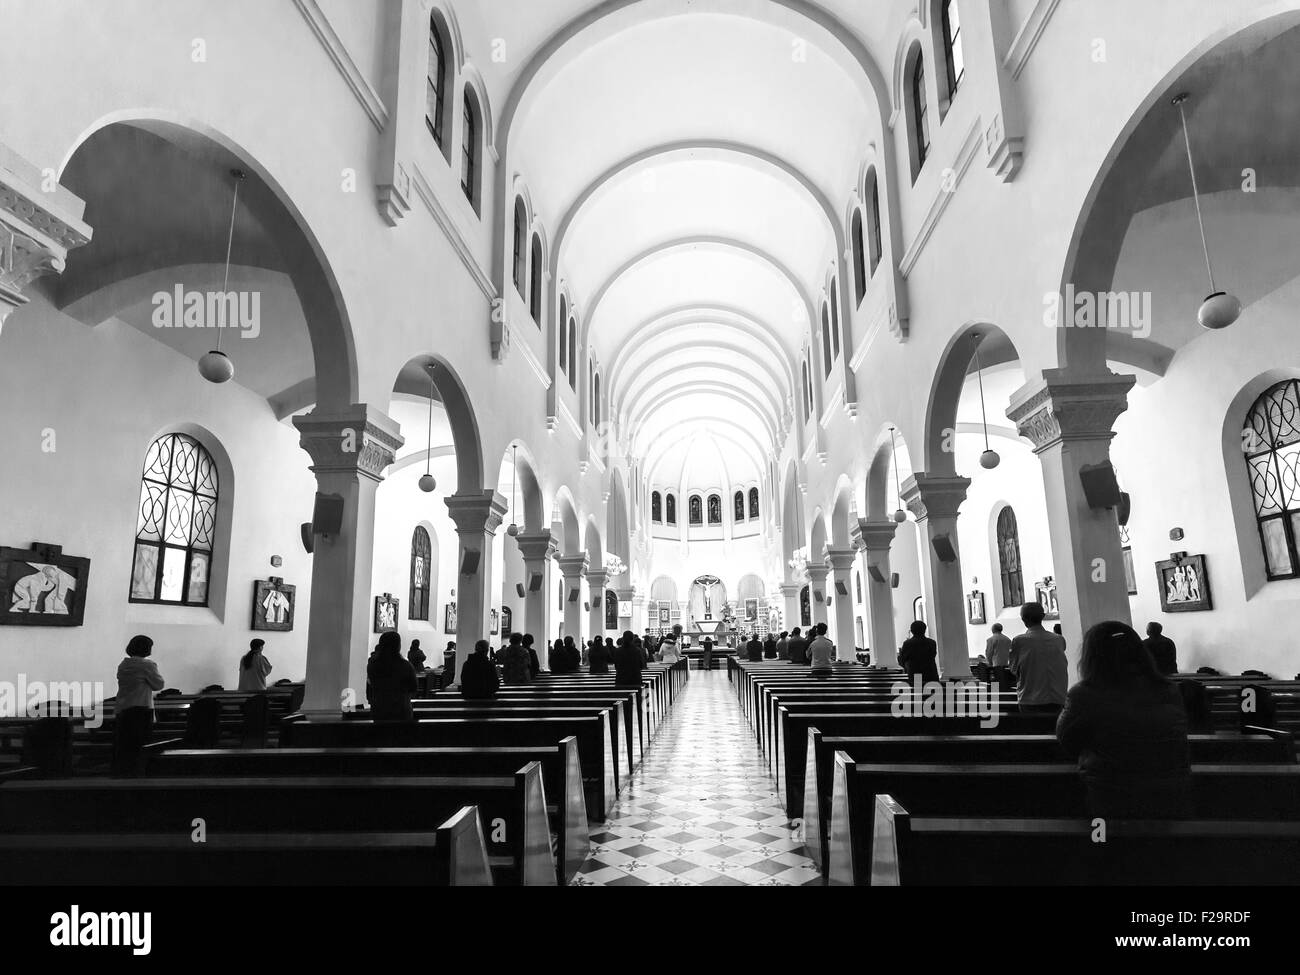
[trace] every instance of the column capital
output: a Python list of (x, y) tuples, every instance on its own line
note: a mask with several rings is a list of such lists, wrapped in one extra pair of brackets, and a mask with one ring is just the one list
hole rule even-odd
[(933, 475), (923, 472), (916, 472), (901, 484), (901, 495), (905, 504), (920, 524), (930, 518), (955, 518), (971, 482), (969, 478), (959, 476)]
[(463, 534), (488, 533), (494, 535), (508, 510), (508, 503), (506, 498), (493, 489), (486, 489), (480, 493), (457, 493), (444, 498), (450, 517), (456, 526), (457, 532)]
[(644, 596), (637, 593), (636, 587), (620, 587), (613, 590), (621, 601), (634, 601), (638, 599), (644, 600)]
[(558, 550), (558, 541), (549, 529), (542, 529), (535, 531), (529, 531), (521, 530), (515, 537), (516, 543), (525, 562), (534, 561), (543, 561), (554, 556)]
[(806, 573), (810, 583), (818, 585), (824, 583), (830, 570), (828, 566), (809, 563), (806, 569)]
[(29, 301), (24, 292), (36, 278), (48, 273), (63, 273), (68, 252), (87, 243), (93, 231), (82, 219), (86, 203), (57, 183), (49, 192), (44, 189), (45, 177), (37, 168), (0, 143), (0, 328), (9, 314)]
[(1031, 440), (1035, 454), (1064, 441), (1097, 440), (1108, 441), (1114, 437), (1113, 423), (1127, 408), (1127, 395), (1137, 378), (1108, 371), (1094, 374), (1073, 374), (1063, 369), (1046, 369), (1041, 379), (1028, 383), (1013, 394), (1006, 414), (1015, 424), (1020, 435)]
[(591, 569), (586, 572), (586, 578), (591, 589), (603, 591), (608, 581), (608, 573), (602, 568), (597, 569)]
[(787, 598), (797, 598), (802, 588), (800, 584), (796, 583), (780, 584), (779, 589), (783, 596)]
[(384, 471), (395, 459), (397, 450), (405, 443), (397, 423), (385, 414), (365, 404), (356, 404), (342, 412), (324, 413), (317, 409), (292, 419), (300, 435), (300, 444), (312, 459), (311, 470), (317, 474), (342, 473), (362, 475), (376, 481), (382, 481)]
[(892, 520), (872, 522), (866, 519), (860, 519), (851, 530), (851, 537), (854, 548), (860, 552), (889, 552), (898, 524)]
[(575, 580), (586, 573), (588, 565), (588, 556), (584, 553), (576, 556), (558, 556), (556, 560), (563, 576), (567, 580)]
[(856, 561), (858, 553), (854, 548), (840, 549), (827, 548), (825, 561), (831, 570), (836, 573), (846, 572), (851, 569)]

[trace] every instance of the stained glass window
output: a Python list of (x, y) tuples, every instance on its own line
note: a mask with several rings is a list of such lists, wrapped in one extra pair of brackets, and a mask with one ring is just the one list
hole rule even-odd
[(156, 439), (147, 452), (141, 484), (130, 593), (130, 602), (165, 603), (204, 606), (208, 604), (218, 502), (218, 473), (212, 457), (194, 438), (184, 434), (168, 434)]
[(568, 370), (567, 348), (568, 344), (568, 330), (567, 299), (561, 295), (559, 326), (558, 357), (559, 370), (567, 376)]
[(472, 204), (477, 205), (476, 188), (478, 165), (478, 134), (477, 113), (470, 93), (467, 88), (463, 100), (463, 134), (461, 187), (466, 197)]
[(540, 238), (535, 234), (532, 239), (530, 260), (531, 264), (529, 296), (529, 304), (530, 314), (534, 321), (540, 326), (542, 322), (542, 250)]
[(666, 495), (665, 502), (665, 507), (666, 523), (669, 525), (677, 525), (676, 500), (674, 495), (670, 493)]
[(708, 502), (708, 521), (710, 525), (720, 525), (722, 522), (721, 509), (721, 500), (720, 495), (709, 495)]
[(569, 381), (571, 388), (576, 390), (576, 320), (571, 317), (569, 321), (568, 346), (568, 369)]
[(513, 268), (512, 278), (516, 288), (522, 298), (523, 294), (527, 256), (525, 243), (527, 230), (527, 213), (522, 199), (517, 197), (514, 215)]
[(1300, 576), (1300, 553), (1297, 548), (1297, 540), (1300, 536), (1300, 381), (1292, 379), (1276, 384), (1264, 392), (1250, 408), (1242, 433), (1242, 441), (1268, 579), (1282, 579)]
[(867, 190), (869, 205), (868, 235), (867, 237), (870, 273), (873, 277), (882, 257), (882, 244), (879, 191), (878, 179), (874, 167), (868, 172), (867, 185)]
[(439, 146), (443, 146), (443, 133), (445, 57), (442, 36), (435, 20), (431, 18), (429, 30), (426, 102), (426, 125)]
[(855, 210), (851, 222), (851, 236), (856, 303), (860, 305), (865, 296), (867, 281), (865, 249), (862, 215), (860, 210)]
[(1023, 572), (1020, 555), (1017, 521), (1013, 509), (1006, 505), (998, 516), (996, 531), (1002, 590), (1002, 606), (1006, 609), (1024, 604)]
[(417, 525), (412, 535), (409, 597), (408, 608), (409, 620), (429, 620), (431, 565), (431, 539), (425, 528)]
[(651, 522), (658, 523), (662, 521), (662, 501), (660, 492), (656, 491), (651, 494)]
[(759, 516), (759, 492), (756, 486), (749, 490), (748, 500), (749, 508), (749, 517), (756, 520)]
[(743, 491), (737, 491), (734, 495), (734, 522), (740, 522), (745, 520), (745, 499)]
[(917, 172), (924, 164), (928, 156), (930, 144), (923, 58), (918, 54), (915, 61), (911, 81), (911, 93), (913, 113), (914, 135), (916, 146), (916, 168)]
[(703, 502), (701, 496), (695, 495), (690, 497), (688, 504), (688, 521), (689, 525), (699, 525), (703, 524)]

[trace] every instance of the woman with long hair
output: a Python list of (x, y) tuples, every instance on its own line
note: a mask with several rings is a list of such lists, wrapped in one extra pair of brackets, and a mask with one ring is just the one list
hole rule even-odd
[(1188, 721), (1177, 685), (1160, 675), (1150, 654), (1133, 628), (1119, 621), (1105, 621), (1092, 626), (1084, 636), (1079, 663), (1080, 681), (1069, 690), (1066, 704), (1057, 722), (1057, 737), (1067, 754), (1078, 759), (1091, 815), (1124, 818), (1179, 818), (1191, 815)]
[(238, 679), (238, 691), (265, 691), (267, 686), (266, 679), (273, 667), (263, 654), (264, 639), (253, 639), (250, 643), (250, 650), (241, 657)]

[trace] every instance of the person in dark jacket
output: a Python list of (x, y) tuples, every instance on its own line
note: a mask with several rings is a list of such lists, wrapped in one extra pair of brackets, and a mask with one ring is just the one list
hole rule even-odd
[(926, 637), (926, 623), (917, 619), (910, 626), (911, 637), (903, 642), (898, 655), (899, 664), (904, 668), (909, 680), (920, 674), (923, 683), (938, 682), (940, 678), (937, 665), (937, 646), (935, 641)]
[(496, 696), (500, 683), (496, 668), (489, 655), (490, 646), (487, 640), (478, 640), (475, 645), (474, 651), (463, 664), (459, 686), (462, 697), (472, 700), (490, 699)]
[(746, 644), (746, 655), (748, 661), (761, 661), (763, 656), (763, 644), (758, 638), (757, 634), (754, 634)]
[(636, 645), (634, 636), (631, 631), (625, 631), (614, 650), (613, 661), (615, 669), (615, 687), (640, 687), (642, 683), (642, 672), (645, 666), (643, 653)]
[(787, 646), (788, 659), (791, 663), (806, 664), (810, 661), (807, 653), (809, 641), (803, 638), (800, 627), (795, 627), (792, 631)]
[(575, 673), (579, 670), (580, 662), (580, 654), (570, 638), (562, 642), (557, 640), (555, 647), (552, 651), (549, 663), (551, 674), (570, 674)]
[(776, 659), (778, 654), (777, 641), (775, 635), (769, 633), (763, 645), (763, 655), (764, 659)]
[(417, 638), (411, 641), (407, 656), (408, 661), (416, 672), (418, 673), (424, 670), (426, 666), (427, 657), (420, 647), (420, 642)]
[(1163, 675), (1172, 675), (1178, 672), (1176, 645), (1172, 640), (1164, 636), (1162, 625), (1156, 622), (1149, 622), (1146, 628), (1147, 638), (1143, 643), (1152, 656), (1157, 672)]
[(507, 647), (498, 654), (498, 659), (502, 666), (502, 676), (504, 684), (524, 684), (531, 683), (533, 679), (530, 656), (523, 646), (522, 641), (522, 635), (518, 633), (511, 633)]
[(535, 680), (540, 673), (541, 669), (540, 662), (534, 646), (535, 641), (533, 635), (527, 633), (522, 636), (522, 645), (529, 655), (530, 661), (529, 667), (532, 678)]
[(589, 674), (608, 674), (610, 665), (613, 661), (613, 647), (594, 639), (589, 655)]
[(1079, 664), (1080, 681), (1069, 690), (1066, 704), (1058, 719), (1056, 734), (1066, 754), (1077, 758), (1091, 816), (1134, 818), (1179, 818), (1191, 815), (1191, 785), (1187, 719), (1181, 694), (1176, 685), (1159, 674), (1149, 653), (1132, 627), (1117, 621), (1107, 621), (1092, 626), (1084, 636)]
[(402, 642), (398, 632), (391, 631), (381, 634), (375, 650), (370, 656), (367, 667), (367, 698), (375, 721), (409, 721), (414, 719), (411, 700), (417, 690), (417, 683), (414, 669), (401, 653)]

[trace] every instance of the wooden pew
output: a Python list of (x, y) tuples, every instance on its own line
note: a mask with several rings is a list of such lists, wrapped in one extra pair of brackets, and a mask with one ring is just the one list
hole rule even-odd
[(235, 778), (85, 779), (5, 782), (0, 788), (0, 833), (13, 836), (74, 834), (116, 837), (121, 834), (174, 834), (190, 840), (196, 819), (204, 821), (207, 836), (256, 833), (429, 833), (467, 804), (478, 807), (494, 872), (509, 883), (553, 887), (558, 879), (551, 851), (540, 763), (532, 762), (508, 776)]
[[(843, 752), (836, 752), (826, 873), (830, 883), (840, 885), (868, 883), (876, 796), (889, 795), (916, 816), (947, 816), (1023, 818), (1028, 814), (1045, 818), (1083, 818), (1087, 815), (1084, 787), (1077, 769), (1067, 764), (979, 765), (901, 764), (891, 765), (855, 763)], [(1192, 799), (1197, 816), (1229, 820), (1283, 821), (1300, 820), (1300, 764), (1281, 765), (1193, 765), (1192, 770)]]
[(0, 886), (61, 885), (165, 885), (354, 886), (361, 884), (443, 886), (493, 886), (493, 879), (476, 807), (463, 806), (430, 832), (382, 832), (239, 834), (216, 834), (199, 844), (183, 833), (0, 835)]
[[(803, 812), (803, 827), (808, 853), (820, 869), (824, 862), (833, 786), (834, 754), (841, 751), (855, 762), (871, 764), (1028, 764), (1061, 762), (1075, 768), (1075, 762), (1064, 755), (1054, 735), (960, 735), (848, 737), (824, 736), (818, 728), (808, 729)], [(1287, 764), (1296, 762), (1295, 744), (1285, 732), (1260, 728), (1249, 734), (1221, 733), (1188, 736), (1192, 761), (1197, 764)]]
[(611, 711), (580, 717), (499, 717), (474, 719), (446, 718), (424, 719), (413, 722), (334, 721), (315, 720), (286, 723), (282, 729), (282, 746), (296, 748), (439, 747), (540, 745), (549, 747), (570, 736), (576, 738), (589, 820), (604, 821), (617, 795), (615, 753), (609, 728)]
[(876, 832), (871, 845), (870, 882), (879, 886), (956, 885), (1292, 885), (1300, 872), (1300, 823), (1268, 821), (1107, 821), (1104, 843), (1095, 842), (1096, 828), (1090, 819), (982, 819), (914, 814), (887, 794), (875, 799)]
[(146, 775), (161, 778), (185, 776), (218, 777), (362, 776), (379, 777), (410, 775), (424, 776), (507, 775), (535, 760), (541, 764), (552, 834), (555, 838), (557, 873), (561, 885), (568, 884), (587, 857), (590, 846), (588, 823), (576, 737), (569, 736), (554, 746), (404, 748), (296, 748), (212, 750), (159, 750), (157, 746), (146, 747)]

